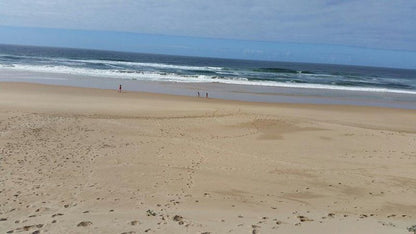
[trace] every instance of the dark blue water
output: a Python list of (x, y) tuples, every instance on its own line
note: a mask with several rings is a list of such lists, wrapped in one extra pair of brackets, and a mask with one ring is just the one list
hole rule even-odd
[(178, 82), (189, 83), (220, 83), (262, 86), (340, 90), (416, 94), (416, 70), (337, 65), (257, 61), (175, 56), (90, 50), (23, 46), (0, 45), (0, 70), (8, 70), (70, 74), (107, 78), (136, 80)]

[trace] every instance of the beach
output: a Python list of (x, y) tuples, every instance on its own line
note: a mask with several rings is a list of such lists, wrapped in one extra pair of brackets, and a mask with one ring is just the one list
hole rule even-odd
[(128, 91), (119, 93), (115, 90), (26, 83), (0, 82), (0, 233), (39, 232), (45, 233), (296, 233), (409, 233), (407, 229), (416, 223), (416, 110), (368, 106), (250, 102)]

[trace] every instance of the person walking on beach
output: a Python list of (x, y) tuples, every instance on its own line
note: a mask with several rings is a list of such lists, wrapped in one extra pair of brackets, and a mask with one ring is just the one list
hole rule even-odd
[(199, 90), (197, 94), (198, 98), (200, 97), (200, 93)]
[(119, 88), (119, 93), (121, 93), (122, 89), (122, 85), (120, 83)]
[(208, 98), (208, 92), (206, 92), (206, 98)]

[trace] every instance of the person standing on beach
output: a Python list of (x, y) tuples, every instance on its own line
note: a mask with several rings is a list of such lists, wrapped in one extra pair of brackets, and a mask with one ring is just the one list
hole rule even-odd
[(119, 93), (121, 93), (122, 89), (122, 85), (120, 83), (119, 88)]
[(206, 98), (208, 98), (208, 92), (206, 92)]

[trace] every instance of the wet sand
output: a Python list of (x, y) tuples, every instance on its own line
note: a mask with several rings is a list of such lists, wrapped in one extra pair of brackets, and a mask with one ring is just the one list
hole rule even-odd
[(210, 97), (226, 100), (230, 100), (250, 102), (281, 103), (304, 104), (321, 104), (344, 105), (367, 106), (408, 109), (416, 110), (416, 94), (411, 94), (397, 93), (339, 90), (308, 88), (281, 87), (248, 85), (241, 85), (218, 83), (195, 83), (160, 81), (153, 81), (126, 79), (108, 78), (70, 74), (9, 70), (3, 68), (0, 74), (0, 82), (18, 82), (77, 87), (105, 89), (117, 89), (121, 83), (124, 90), (131, 92), (145, 92), (174, 95), (195, 97), (199, 91), (204, 97), (207, 91)]
[(157, 94), (95, 89), (20, 83), (0, 83), (0, 232), (95, 233), (369, 233), (409, 233), (407, 228), (416, 224), (416, 110), (333, 105), (279, 104), (254, 103)]

